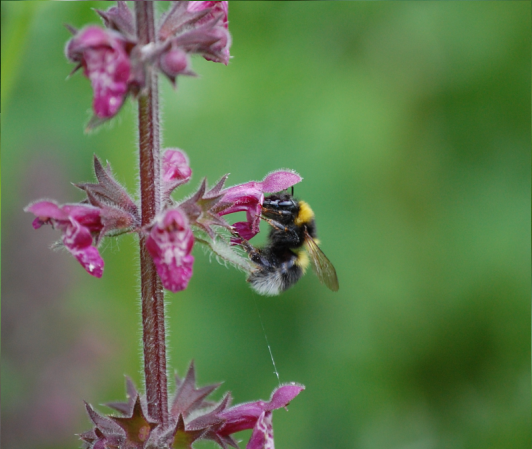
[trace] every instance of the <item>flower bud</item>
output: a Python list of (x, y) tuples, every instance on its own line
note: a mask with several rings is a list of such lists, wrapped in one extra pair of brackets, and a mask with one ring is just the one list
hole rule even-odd
[(167, 149), (163, 156), (163, 180), (165, 183), (184, 182), (188, 181), (190, 178), (192, 173), (187, 156), (182, 150), (176, 149)]
[(172, 46), (170, 50), (162, 54), (159, 60), (159, 65), (162, 72), (166, 75), (173, 81), (177, 75), (182, 74), (188, 72), (189, 62), (189, 58), (186, 52), (176, 46)]

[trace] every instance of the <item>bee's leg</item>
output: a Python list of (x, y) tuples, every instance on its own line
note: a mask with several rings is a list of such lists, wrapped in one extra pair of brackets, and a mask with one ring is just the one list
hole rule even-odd
[(285, 232), (290, 233), (297, 239), (297, 235), (295, 231), (292, 229), (274, 220), (266, 218), (261, 216), (261, 218), (273, 227), (274, 229)]
[(271, 265), (270, 261), (263, 255), (261, 250), (253, 246), (246, 240), (239, 237), (241, 240), (240, 246), (245, 250), (251, 260), (255, 263), (263, 267), (269, 268)]
[(282, 231), (288, 231), (288, 230), (285, 226), (278, 222), (274, 220), (266, 218), (262, 216), (261, 215), (261, 219), (267, 222), (271, 226), (276, 229)]

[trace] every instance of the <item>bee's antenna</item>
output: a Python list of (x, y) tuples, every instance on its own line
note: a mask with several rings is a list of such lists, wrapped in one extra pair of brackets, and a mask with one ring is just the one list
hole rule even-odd
[(291, 194), (293, 197), (294, 193), (294, 186), (292, 186), (291, 189)]

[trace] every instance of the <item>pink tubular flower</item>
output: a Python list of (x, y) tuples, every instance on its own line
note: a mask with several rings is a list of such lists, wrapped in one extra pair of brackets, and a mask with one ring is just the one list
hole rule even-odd
[(190, 167), (188, 158), (182, 150), (170, 148), (164, 152), (162, 164), (162, 178), (164, 185), (164, 190), (166, 191), (175, 189), (176, 187), (189, 181), (193, 172)]
[(255, 236), (259, 231), (260, 215), (265, 192), (272, 193), (278, 192), (289, 188), (302, 180), (302, 179), (297, 173), (283, 170), (279, 170), (268, 175), (260, 182), (253, 181), (228, 188), (222, 191), (223, 197), (221, 201), (227, 203), (233, 203), (232, 206), (220, 212), (221, 216), (236, 212), (246, 211), (247, 221), (235, 223), (234, 226), (239, 235), (244, 239), (248, 240)]
[(216, 432), (222, 436), (229, 435), (242, 430), (250, 429), (254, 429), (252, 436), (247, 446), (247, 449), (260, 449), (273, 448), (273, 433), (271, 412), (276, 409), (287, 406), (304, 388), (304, 386), (295, 384), (289, 384), (277, 388), (272, 394), (270, 401), (257, 401), (238, 405), (225, 410), (218, 415), (224, 422), (223, 426)]
[[(198, 25), (206, 23), (217, 16), (221, 16), (221, 23), (224, 29), (228, 31), (228, 1), (191, 1), (188, 5), (188, 12), (198, 12), (209, 8), (213, 8), (205, 17), (198, 21)], [(204, 55), (206, 60), (217, 62), (222, 62), (226, 65), (228, 64), (230, 57), (229, 49), (231, 44), (229, 33), (221, 33), (219, 43), (217, 44), (216, 53), (220, 52), (222, 56), (218, 57), (214, 55)]]
[(213, 17), (217, 15), (221, 15), (222, 19), (222, 23), (225, 29), (228, 29), (228, 1), (190, 1), (187, 8), (189, 12), (196, 12), (204, 10), (210, 8), (212, 8), (209, 14), (205, 17), (200, 20), (198, 24), (202, 24), (208, 21)]
[(131, 71), (130, 59), (126, 51), (126, 41), (122, 35), (112, 30), (105, 30), (95, 26), (88, 26), (76, 34), (66, 45), (65, 52), (68, 59), (83, 66), (85, 76), (90, 79), (94, 93), (93, 108), (96, 115), (101, 118), (111, 118), (116, 114), (122, 105), (128, 90), (128, 83)]
[(173, 292), (184, 290), (187, 286), (192, 274), (192, 266), (195, 258), (190, 254), (192, 250), (194, 242), (194, 238), (185, 214), (178, 209), (165, 210), (156, 220), (146, 241), (146, 246), (155, 264), (158, 273), (165, 288)]
[(27, 207), (25, 211), (33, 213), (37, 217), (33, 222), (33, 226), (36, 230), (45, 224), (49, 224), (60, 229), (63, 233), (63, 242), (65, 246), (89, 274), (99, 278), (102, 276), (104, 263), (96, 247), (92, 246), (93, 240), (93, 234), (98, 234), (102, 231), (103, 227), (100, 214), (100, 209), (87, 205), (67, 205), (61, 206), (49, 201), (39, 201)]
[(273, 429), (272, 424), (272, 412), (262, 412), (255, 426), (251, 437), (247, 445), (246, 444), (246, 449), (274, 449)]

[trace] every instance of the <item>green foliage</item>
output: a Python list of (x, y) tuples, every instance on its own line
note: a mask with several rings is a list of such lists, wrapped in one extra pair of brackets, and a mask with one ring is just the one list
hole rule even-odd
[[(165, 146), (180, 147), (189, 154), (194, 180), (176, 192), (176, 198), (193, 193), (204, 175), (211, 184), (230, 171), (229, 185), (262, 178), (276, 168), (293, 168), (305, 178), (294, 190), (315, 209), (322, 248), (337, 268), (341, 291), (331, 294), (311, 273), (280, 298), (258, 298), (247, 286), (242, 273), (210, 261), (197, 244), (195, 272), (187, 291), (167, 297), (170, 365), (182, 374), (191, 359), (195, 359), (200, 385), (223, 379), (237, 402), (267, 397), (277, 383), (257, 312), (258, 305), (282, 382), (298, 381), (307, 387), (287, 413), (277, 412), (274, 426), (279, 448), (529, 448), (531, 443), (530, 398), (530, 142), (531, 21), (530, 2), (231, 2), (229, 12), (233, 59), (228, 67), (196, 59), (192, 63), (200, 79), (179, 78), (177, 92), (161, 79)], [(46, 250), (57, 234), (35, 232), (22, 209), (32, 198), (55, 197), (61, 202), (78, 201), (83, 195), (68, 183), (90, 181), (92, 154), (111, 162), (116, 175), (133, 193), (137, 189), (134, 104), (128, 104), (118, 119), (95, 134), (83, 135), (91, 102), (90, 83), (79, 74), (65, 81), (70, 69), (61, 52), (69, 35), (62, 25), (65, 21), (77, 27), (97, 20), (90, 7), (107, 8), (107, 2), (52, 2), (40, 5), (33, 19), (4, 30), (26, 2), (2, 2), (2, 75), (4, 79), (4, 42), (17, 38), (17, 50), (8, 54), (12, 81), (2, 93), (4, 316), (2, 381), (4, 434), (15, 433), (30, 400), (45, 395), (51, 365), (68, 359), (67, 341), (77, 342), (82, 334), (95, 344), (92, 361), (80, 374), (75, 363), (65, 362), (61, 372), (71, 383), (59, 397), (72, 404), (74, 422), (57, 430), (51, 425), (12, 441), (11, 448), (77, 447), (75, 434), (90, 428), (81, 399), (94, 403), (123, 398), (123, 373), (131, 375), (140, 387), (137, 244), (134, 238), (111, 240), (103, 252), (107, 270), (101, 280), (90, 279), (69, 255)], [(53, 284), (55, 329), (47, 334), (44, 322), (51, 320), (34, 279), (47, 265), (65, 267)], [(30, 356), (38, 341), (47, 357)], [(25, 304), (24, 314), (17, 314), (17, 304)], [(61, 333), (59, 346), (51, 336)]]

